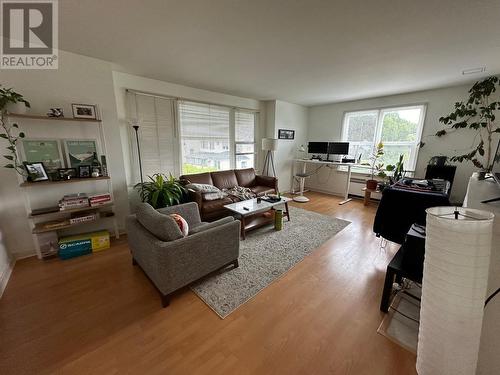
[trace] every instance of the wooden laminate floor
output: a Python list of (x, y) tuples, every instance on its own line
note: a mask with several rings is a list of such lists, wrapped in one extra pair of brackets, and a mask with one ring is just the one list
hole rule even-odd
[(253, 299), (222, 321), (189, 288), (176, 294), (168, 308), (161, 309), (159, 295), (138, 267), (132, 267), (126, 241), (117, 242), (105, 252), (71, 260), (42, 262), (30, 257), (17, 263), (0, 304), (0, 374), (265, 374), (392, 374), (396, 375), (415, 374), (415, 356), (375, 332), (384, 315), (378, 311), (386, 265), (397, 247), (389, 244), (384, 252), (379, 249), (379, 241), (371, 231), (376, 206), (364, 207), (361, 200), (338, 206), (339, 198), (317, 193), (307, 193), (312, 202), (295, 206), (349, 220), (353, 223), (305, 259), (283, 277), (265, 289)]

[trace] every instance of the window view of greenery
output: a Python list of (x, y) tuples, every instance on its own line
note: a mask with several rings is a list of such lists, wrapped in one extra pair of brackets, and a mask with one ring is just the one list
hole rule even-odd
[[(375, 145), (381, 141), (384, 145), (384, 154), (380, 161), (387, 165), (396, 163), (400, 155), (404, 154), (405, 167), (409, 169), (414, 169), (416, 161), (416, 155), (418, 151), (418, 139), (420, 134), (421, 118), (423, 111), (423, 106), (417, 106), (415, 107), (397, 108), (347, 113), (344, 120), (343, 140), (350, 142), (350, 155), (357, 158), (361, 155), (361, 163), (367, 163)], [(360, 168), (357, 172), (362, 172), (362, 168)]]

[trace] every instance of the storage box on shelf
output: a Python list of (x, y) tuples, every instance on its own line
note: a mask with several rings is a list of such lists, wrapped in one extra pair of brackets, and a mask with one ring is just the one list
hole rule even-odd
[[(31, 224), (33, 237), (39, 259), (53, 256), (55, 251), (54, 242), (58, 231), (77, 226), (84, 226), (89, 223), (94, 223), (101, 220), (112, 220), (115, 238), (119, 238), (118, 224), (114, 212), (112, 180), (109, 175), (89, 178), (73, 178), (68, 180), (33, 182), (20, 180), (20, 187), (24, 188), (25, 204), (28, 218)], [(95, 126), (100, 141), (101, 153), (107, 155), (103, 128), (101, 119), (79, 119), (63, 117), (59, 118), (40, 115), (8, 113), (8, 117), (14, 119), (21, 126), (26, 129), (28, 134), (34, 133), (38, 126), (44, 122), (53, 122), (54, 127), (74, 126), (82, 130), (85, 134), (89, 133), (88, 126)], [(83, 186), (92, 186), (92, 189), (82, 189), (89, 194), (77, 197), (68, 194), (59, 202), (59, 206), (41, 207), (40, 200), (44, 200), (46, 205), (48, 199), (52, 199), (56, 204), (66, 187), (76, 187), (79, 182)], [(108, 189), (103, 188), (101, 184), (105, 182)], [(33, 132), (28, 131), (31, 127)], [(36, 120), (43, 120), (42, 123)], [(107, 237), (109, 242), (109, 232)]]

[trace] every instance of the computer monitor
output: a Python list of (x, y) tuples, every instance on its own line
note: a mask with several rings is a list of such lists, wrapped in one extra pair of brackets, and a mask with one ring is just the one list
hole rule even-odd
[(349, 142), (329, 142), (328, 145), (328, 154), (337, 155), (348, 155), (349, 153)]
[(308, 145), (308, 153), (313, 154), (327, 154), (328, 152), (328, 142), (309, 142)]

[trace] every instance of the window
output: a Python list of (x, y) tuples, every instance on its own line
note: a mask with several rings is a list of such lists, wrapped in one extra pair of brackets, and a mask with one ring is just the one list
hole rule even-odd
[(369, 162), (369, 158), (376, 144), (383, 141), (385, 153), (381, 160), (385, 165), (394, 164), (398, 161), (400, 153), (404, 155), (405, 170), (413, 170), (415, 169), (425, 114), (425, 105), (378, 109), (365, 111), (349, 112), (345, 113), (342, 136), (342, 140), (350, 143), (350, 154), (358, 159), (361, 155), (361, 163)]
[(230, 108), (200, 103), (181, 101), (179, 104), (179, 113), (182, 155), (182, 173), (186, 174), (206, 172), (228, 169), (231, 169), (231, 159), (229, 150), (230, 138)]
[(254, 167), (255, 155), (255, 113), (241, 110), (235, 110), (235, 164), (236, 168), (247, 168)]

